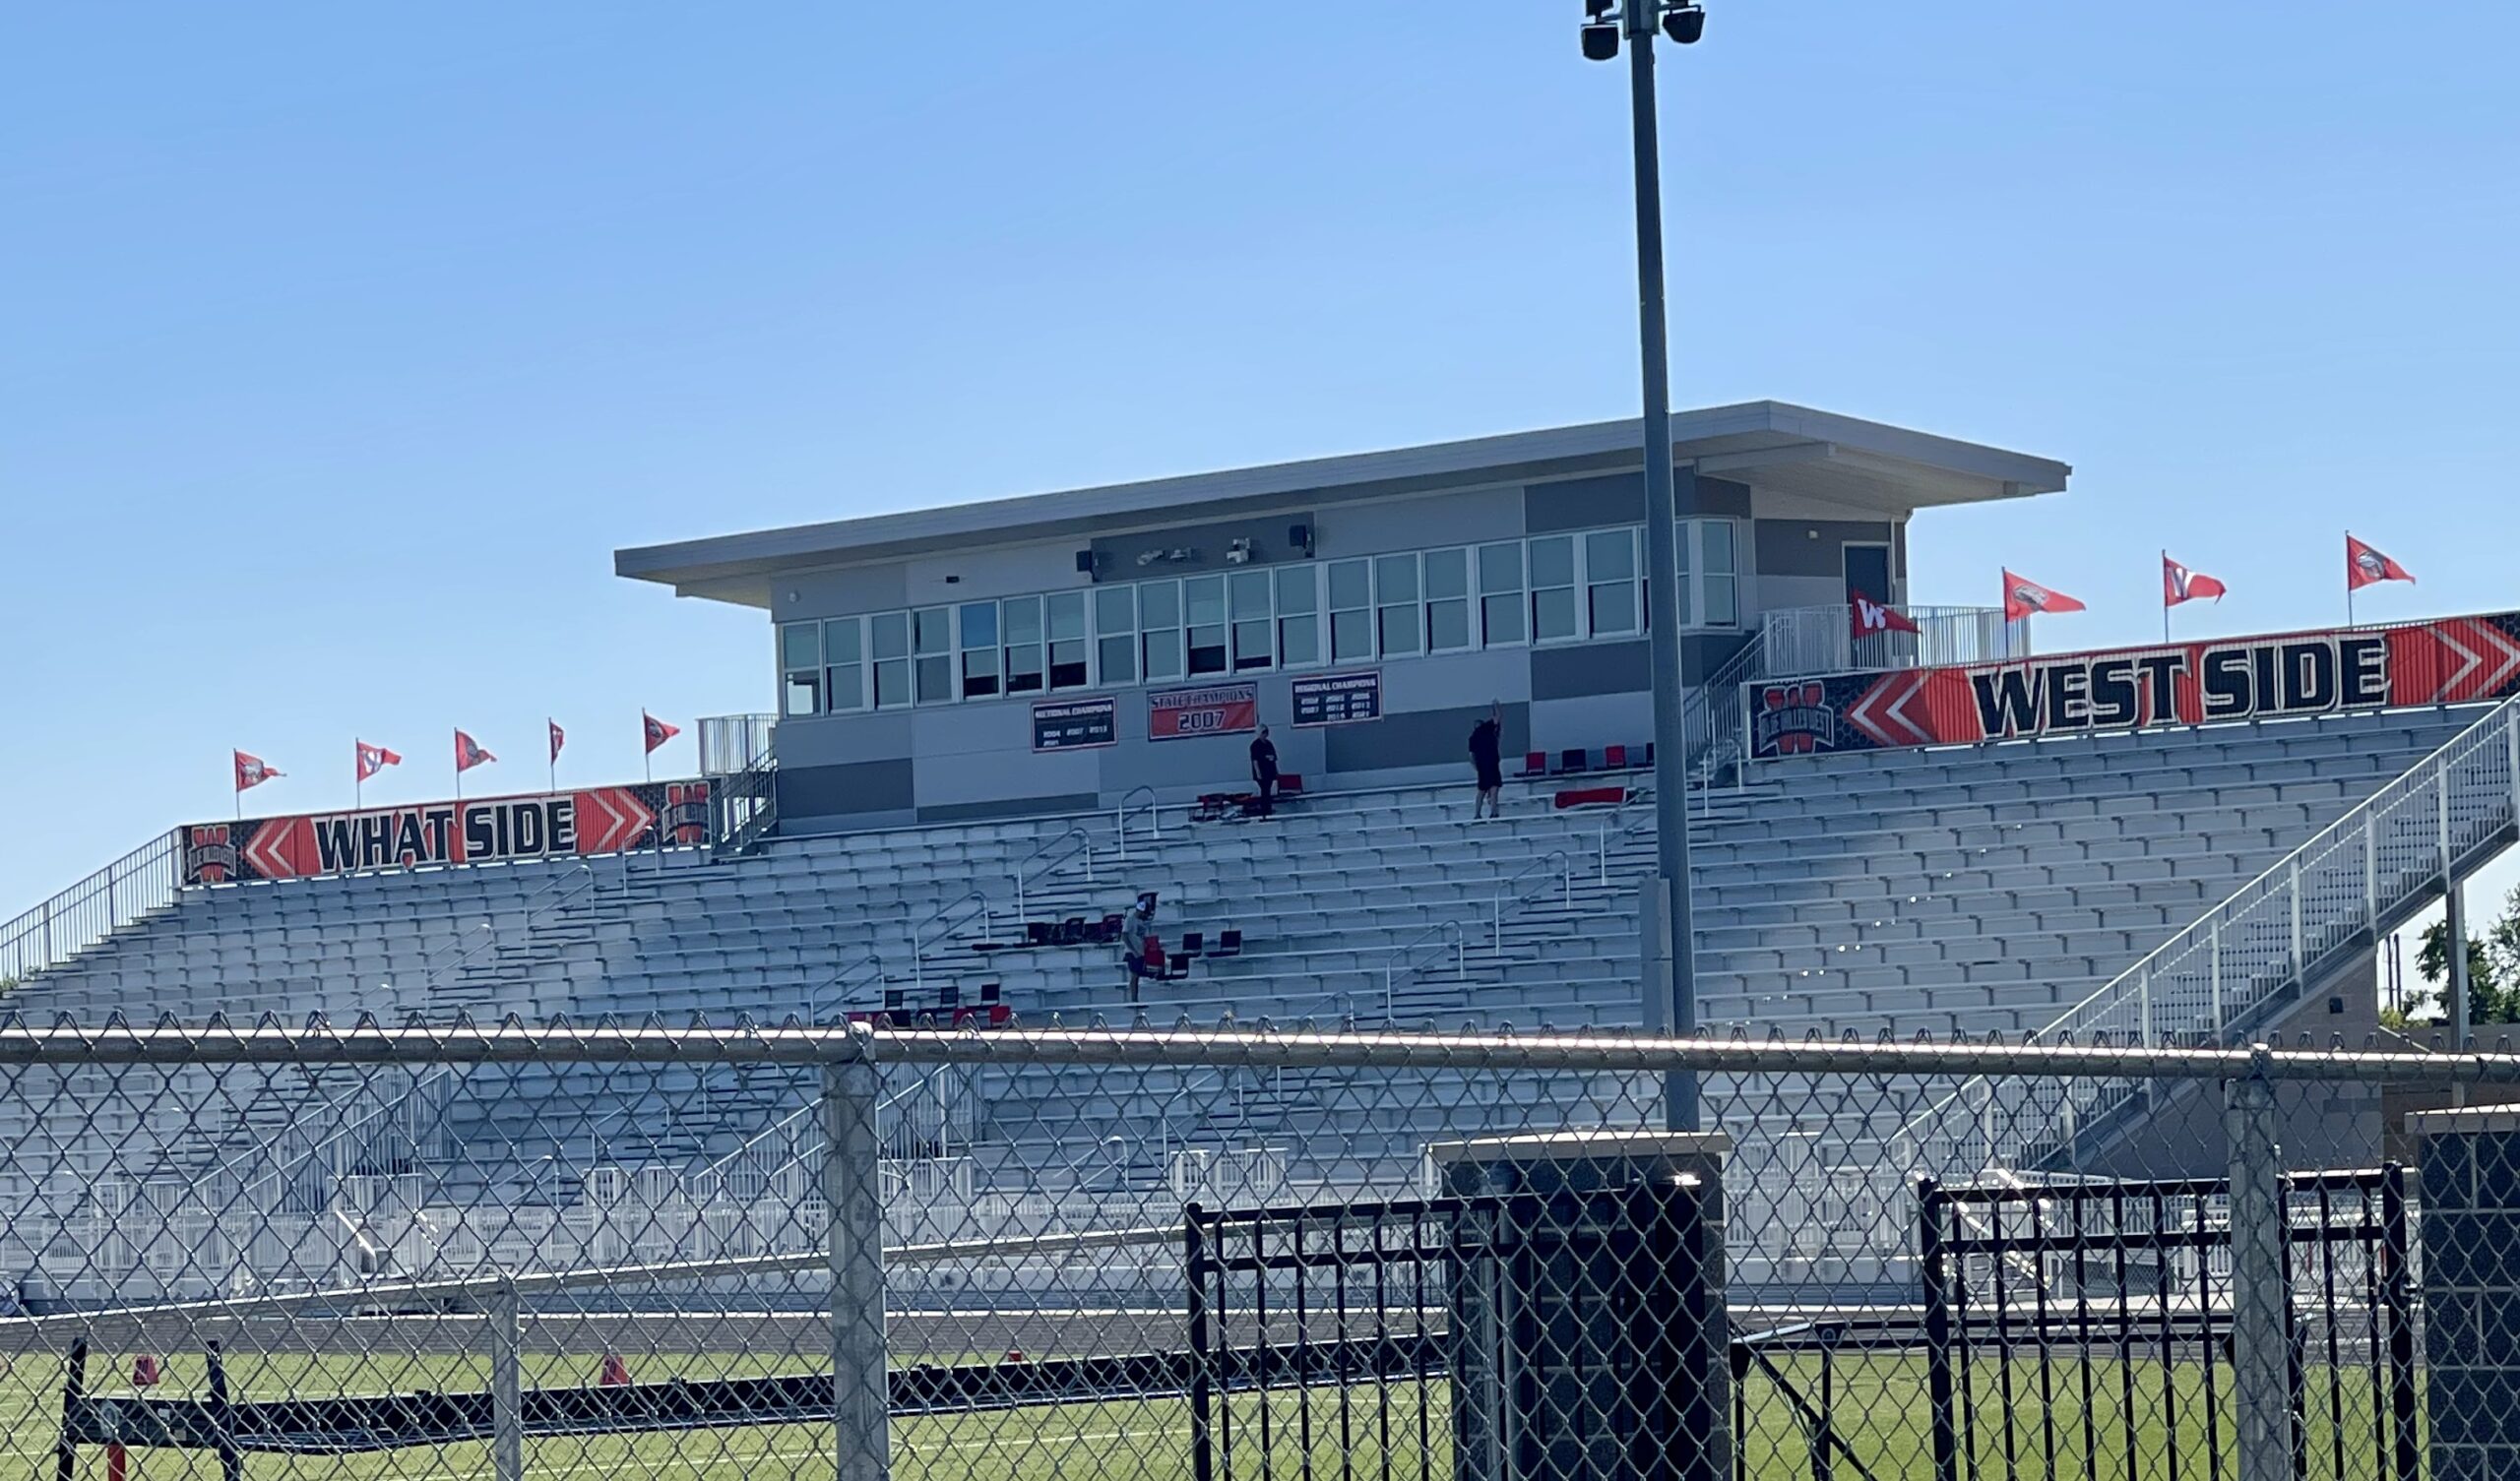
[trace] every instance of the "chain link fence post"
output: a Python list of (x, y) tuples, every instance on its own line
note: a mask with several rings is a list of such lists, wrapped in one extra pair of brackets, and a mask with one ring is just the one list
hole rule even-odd
[(525, 1473), (522, 1363), (522, 1324), (520, 1298), (513, 1281), (504, 1279), (483, 1303), (490, 1357), (490, 1389), (492, 1420), (492, 1469), (494, 1481), (522, 1481)]
[(828, 1307), (835, 1382), (834, 1404), (836, 1476), (839, 1481), (885, 1481), (889, 1468), (889, 1391), (883, 1249), (884, 1220), (879, 1179), (880, 1142), (875, 1114), (881, 1082), (862, 1036), (854, 1057), (826, 1064), (820, 1077), (825, 1140), (823, 1182), (831, 1286)]
[(2232, 1256), (2231, 1296), (2238, 1481), (2294, 1481), (2296, 1470), (2285, 1246), (2286, 1197), (2279, 1123), (2267, 1046), (2255, 1045), (2249, 1074), (2227, 1083), (2226, 1100), (2231, 1185), (2229, 1207)]

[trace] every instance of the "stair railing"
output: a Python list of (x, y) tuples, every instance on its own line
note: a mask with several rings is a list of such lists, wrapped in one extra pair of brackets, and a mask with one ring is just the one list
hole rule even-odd
[[(2504, 702), (2028, 1037), (2028, 1043), (2219, 1044), (2262, 1027), (2265, 1011), (2419, 910), (2520, 827), (2520, 699)], [(1990, 1165), (2012, 1165), (2145, 1095), (2141, 1085), (2118, 1081), (2039, 1082), (1979, 1079), (1968, 1080), (1910, 1120), (1899, 1138), (1936, 1177), (1964, 1170), (1968, 1145), (1982, 1145)], [(1956, 1140), (1943, 1127), (1973, 1101), (1978, 1128)]]
[(179, 897), (184, 831), (177, 829), (154, 837), (122, 857), (0, 925), (0, 984), (17, 982), (63, 961), (148, 912), (169, 904)]
[[(584, 898), (594, 888), (596, 875), (592, 862), (581, 861), (551, 876), (528, 895), (520, 906), (524, 911), (523, 929), (529, 933), (551, 916)], [(501, 939), (491, 919), (480, 919), (469, 929), (459, 925), (456, 939), (434, 950), (424, 964), (421, 990), (424, 1002), (449, 972), (460, 973), (483, 953), (494, 949)]]

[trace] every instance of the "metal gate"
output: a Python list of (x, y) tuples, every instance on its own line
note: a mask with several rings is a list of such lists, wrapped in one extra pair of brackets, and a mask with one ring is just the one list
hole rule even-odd
[[(1939, 1481), (2034, 1477), (2212, 1478), (2230, 1473), (2238, 1451), (2234, 1412), (2231, 1185), (2227, 1180), (2027, 1183), (1946, 1188), (1928, 1180), (1920, 1187), (1923, 1314), (1934, 1472)], [(2378, 1170), (2289, 1175), (2285, 1180), (2283, 1270), (2295, 1475), (2324, 1481), (2416, 1481), (2419, 1461), (2408, 1213), (2402, 1170), (2395, 1163)]]

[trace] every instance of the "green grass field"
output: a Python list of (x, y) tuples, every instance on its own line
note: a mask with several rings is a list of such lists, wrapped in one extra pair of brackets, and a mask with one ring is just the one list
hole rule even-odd
[[(2056, 1360), (2046, 1369), (2017, 1363), (2009, 1397), (1989, 1370), (1974, 1375), (1971, 1475), (2151, 1481), (2174, 1474), (2209, 1478), (2208, 1414), (2212, 1413), (2226, 1468), (2231, 1464), (2231, 1397), (2226, 1388), (2209, 1407), (2201, 1368), (2139, 1368), (2131, 1394), (2116, 1363)], [(892, 1474), (920, 1481), (977, 1477), (990, 1481), (1173, 1480), (1190, 1474), (1189, 1405), (1169, 1398), (1078, 1404), (894, 1422)], [(1233, 1397), (1228, 1410), (1234, 1478), (1304, 1476), (1306, 1420), (1313, 1481), (1435, 1481), (1452, 1473), (1448, 1385), (1432, 1386), (1420, 1444), (1418, 1384), (1369, 1387), (1336, 1389)], [(724, 1478), (828, 1473), (831, 1435), (821, 1426), (784, 1426), (528, 1441), (528, 1474), (544, 1477)], [(1840, 1356), (1826, 1375), (1842, 1481), (1867, 1472), (1883, 1481), (1932, 1481), (1929, 1415), (1923, 1359), (1900, 1353)], [(487, 1374), (479, 1359), (434, 1356), (323, 1357), (232, 1355), (230, 1379), (239, 1398), (480, 1389)], [(2338, 1479), (2383, 1476), (2369, 1376), (2347, 1370), (2335, 1389), (2345, 1428), (2332, 1424), (2327, 1370), (2309, 1373), (2308, 1474)], [(24, 1355), (0, 1379), (0, 1423), (8, 1474), (45, 1474), (58, 1433), (60, 1360)], [(256, 1478), (487, 1477), (487, 1446), (465, 1444), (346, 1456), (249, 1455), (246, 1474)], [(1743, 1470), (1754, 1481), (1806, 1481), (1813, 1473), (1809, 1436), (1796, 1405), (1756, 1370), (1744, 1384)], [(789, 1356), (682, 1356), (634, 1359), (639, 1381), (792, 1372), (799, 1364)], [(205, 1452), (136, 1451), (133, 1479), (218, 1476), (215, 1457)], [(594, 1381), (592, 1360), (528, 1356), (529, 1385), (573, 1386)], [(172, 1357), (164, 1396), (199, 1397), (204, 1372), (198, 1353)], [(1823, 1387), (1818, 1359), (1796, 1354), (1780, 1363), (1788, 1382), (1816, 1401)], [(96, 1359), (97, 1393), (127, 1392), (128, 1356)], [(85, 1452), (81, 1475), (103, 1475), (103, 1455)], [(2132, 1407), (2135, 1467), (2126, 1466), (2126, 1413)], [(2086, 1414), (2098, 1446), (2085, 1453)]]

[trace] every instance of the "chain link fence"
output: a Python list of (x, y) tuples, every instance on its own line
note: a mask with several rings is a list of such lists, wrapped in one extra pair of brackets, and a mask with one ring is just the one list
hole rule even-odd
[[(2442, 1477), (2513, 1473), (2492, 1423), (2520, 1399), (2506, 1372), (2520, 1296), (2520, 1163), (2491, 1105), (2409, 1119), (2408, 1107), (2520, 1094), (2520, 1055), (1742, 1041), (1249, 1029), (535, 1028), (0, 1027), (1, 1413), (21, 1475), (838, 1476), (1458, 1478)], [(2128, 1108), (2066, 1130), (2002, 1124), (2059, 1102)], [(1664, 1125), (1668, 1078), (1697, 1080), (1703, 1129)]]

